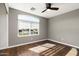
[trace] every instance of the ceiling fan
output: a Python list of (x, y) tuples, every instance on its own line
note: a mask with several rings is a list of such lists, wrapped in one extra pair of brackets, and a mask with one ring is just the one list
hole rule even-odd
[(49, 9), (52, 10), (58, 10), (60, 8), (56, 7), (51, 7), (51, 3), (46, 3), (46, 9), (42, 11), (42, 13)]

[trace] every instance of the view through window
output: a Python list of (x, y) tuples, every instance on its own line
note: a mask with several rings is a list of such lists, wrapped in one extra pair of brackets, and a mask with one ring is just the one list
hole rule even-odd
[(39, 35), (39, 23), (40, 21), (38, 20), (40, 19), (32, 16), (26, 15), (18, 15), (18, 35), (19, 37), (30, 36), (35, 35)]

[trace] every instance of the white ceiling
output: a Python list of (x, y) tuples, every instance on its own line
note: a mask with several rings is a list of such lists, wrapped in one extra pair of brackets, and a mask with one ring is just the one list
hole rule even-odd
[[(24, 11), (25, 12), (26, 12), (36, 15), (41, 16), (46, 18), (50, 18), (64, 13), (69, 12), (73, 10), (79, 9), (79, 3), (52, 3), (52, 4), (51, 8), (52, 6), (55, 7), (59, 7), (59, 10), (57, 11), (52, 10), (44, 12), (45, 13), (41, 13), (45, 8), (45, 6), (46, 8), (45, 3), (9, 3), (9, 7), (13, 8)], [(30, 8), (32, 8), (33, 7), (37, 10), (30, 10)]]

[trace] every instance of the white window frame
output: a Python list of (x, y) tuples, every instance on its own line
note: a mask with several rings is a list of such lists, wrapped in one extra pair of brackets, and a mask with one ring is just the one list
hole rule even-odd
[[(40, 29), (40, 21), (38, 17), (37, 19), (36, 17), (36, 19), (39, 20), (39, 21), (34, 23), (38, 23), (38, 27), (39, 25), (38, 30), (38, 34), (31, 34), (32, 25), (31, 27), (32, 23), (33, 25), (32, 19), (30, 22), (29, 20), (30, 26), (29, 31), (29, 35), (19, 35), (19, 24), (18, 27), (18, 37), (24, 37), (31, 36), (35, 36), (40, 35), (40, 31), (39, 33)], [(18, 23), (20, 20), (25, 20), (23, 19), (18, 19)], [(33, 17), (33, 19), (34, 19), (34, 18)], [(26, 22), (27, 22), (27, 21), (26, 20)]]

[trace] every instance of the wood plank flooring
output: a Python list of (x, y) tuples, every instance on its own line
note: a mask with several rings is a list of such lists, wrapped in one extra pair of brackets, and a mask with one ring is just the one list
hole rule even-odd
[[(0, 56), (48, 56), (50, 55), (53, 56), (51, 55), (56, 56), (64, 56), (70, 51), (72, 47), (64, 45), (54, 42), (47, 40), (43, 41), (42, 41), (35, 43), (29, 44), (17, 47), (5, 49), (4, 50), (0, 50)], [(41, 52), (43, 53), (36, 53), (32, 51), (31, 51), (28, 49), (39, 45), (41, 45), (45, 43), (52, 43), (57, 45), (55, 47), (51, 47), (53, 48), (46, 51)], [(78, 51), (77, 56), (79, 56), (79, 49), (77, 49)], [(63, 49), (59, 48), (55, 48), (58, 47), (63, 47)], [(49, 52), (51, 53), (46, 53)]]
[[(65, 50), (63, 49), (67, 47), (66, 46), (58, 45), (55, 46), (47, 50), (42, 52), (41, 54), (40, 52), (40, 55), (49, 56), (53, 56), (51, 55), (55, 56), (53, 55), (58, 55), (57, 52), (58, 54), (61, 50)], [(67, 50), (66, 50), (67, 52), (69, 51)]]

